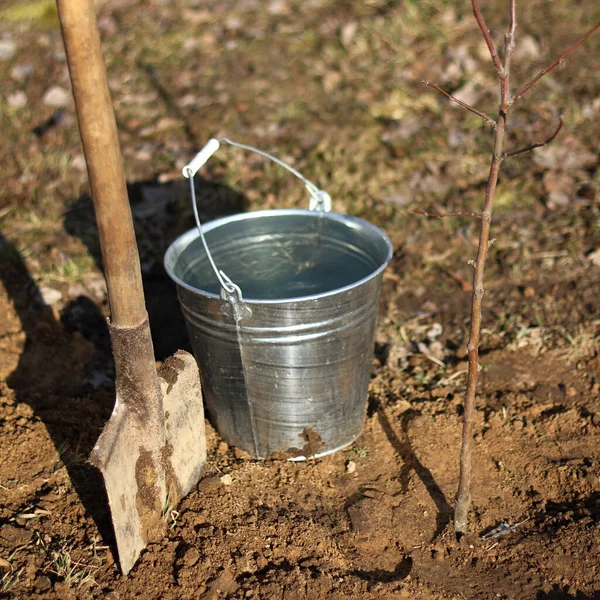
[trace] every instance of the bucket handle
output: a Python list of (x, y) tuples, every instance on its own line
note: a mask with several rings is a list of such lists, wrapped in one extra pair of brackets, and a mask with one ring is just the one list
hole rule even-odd
[(237, 302), (241, 303), (243, 299), (241, 289), (221, 270), (217, 268), (204, 236), (198, 211), (194, 183), (194, 177), (198, 171), (219, 148), (221, 143), (226, 143), (233, 146), (256, 153), (272, 161), (286, 169), (302, 181), (311, 196), (310, 200), (309, 209), (318, 212), (329, 212), (331, 208), (331, 199), (328, 193), (320, 189), (292, 167), (281, 160), (269, 154), (254, 147), (235, 142), (227, 138), (223, 137), (218, 139), (212, 138), (189, 163), (183, 167), (182, 173), (185, 178), (189, 179), (193, 210), (196, 223), (202, 243), (212, 268), (220, 283), (223, 292), (234, 298)]

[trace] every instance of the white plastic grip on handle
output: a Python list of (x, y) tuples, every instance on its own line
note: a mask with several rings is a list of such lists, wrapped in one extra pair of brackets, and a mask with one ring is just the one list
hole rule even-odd
[(219, 140), (212, 138), (208, 142), (188, 164), (183, 167), (182, 172), (183, 176), (187, 178), (195, 176), (198, 171), (219, 148), (220, 144)]

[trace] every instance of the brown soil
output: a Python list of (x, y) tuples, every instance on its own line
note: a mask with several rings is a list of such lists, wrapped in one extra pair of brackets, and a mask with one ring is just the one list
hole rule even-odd
[[(471, 276), (467, 261), (475, 255), (476, 223), (457, 219), (430, 221), (406, 209), (475, 210), (480, 205), (489, 157), (489, 131), (418, 84), (421, 79), (436, 80), (455, 92), (475, 77), (474, 99), (492, 114), (496, 100), (495, 79), (466, 3), (395, 2), (148, 2), (140, 4), (110, 0), (101, 4), (100, 19), (137, 229), (156, 353), (161, 362), (188, 341), (174, 291), (160, 264), (166, 245), (193, 224), (179, 169), (211, 135), (223, 133), (283, 156), (332, 194), (335, 210), (360, 216), (385, 228), (394, 243), (394, 258), (385, 276), (363, 435), (349, 449), (310, 462), (255, 461), (223, 442), (208, 423), (209, 458), (201, 482), (175, 509), (165, 507), (166, 536), (148, 547), (128, 577), (119, 574), (102, 480), (87, 459), (114, 405), (114, 371), (105, 319), (109, 312), (100, 270), (95, 229), (72, 106), (57, 111), (41, 100), (52, 84), (68, 88), (60, 35), (51, 15), (7, 23), (3, 41), (15, 41), (14, 54), (0, 61), (1, 88), (26, 96), (3, 99), (0, 202), (0, 597), (66, 599), (262, 599), (589, 599), (600, 598), (600, 336), (599, 176), (600, 84), (590, 71), (600, 51), (600, 40), (593, 38), (528, 99), (538, 116), (517, 111), (508, 142), (516, 148), (548, 136), (558, 106), (566, 106), (566, 125), (556, 144), (503, 165), (486, 284), (470, 532), (457, 542), (450, 523), (457, 484)], [(301, 186), (254, 156), (232, 151), (221, 154), (206, 170), (198, 191), (202, 217), (261, 208), (305, 206)], [(516, 57), (515, 77), (527, 80), (599, 16), (597, 2), (525, 2), (520, 8), (522, 53)], [(489, 21), (498, 39), (507, 17), (488, 2)], [(308, 429), (302, 454), (319, 446), (320, 440)], [(510, 526), (504, 535), (489, 537), (502, 522)]]

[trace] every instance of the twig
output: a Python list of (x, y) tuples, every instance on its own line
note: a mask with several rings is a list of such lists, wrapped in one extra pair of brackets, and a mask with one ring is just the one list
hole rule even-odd
[(503, 67), (497, 54), (497, 52), (489, 31), (481, 13), (479, 7), (477, 0), (472, 0), (473, 13), (478, 24), (481, 30), (491, 55), (492, 61), (499, 75), (503, 75)]
[(535, 143), (531, 145), (521, 149), (515, 151), (507, 152), (503, 153), (502, 157), (510, 157), (527, 152), (539, 147), (542, 147), (550, 143), (555, 139), (562, 128), (564, 123), (563, 119), (561, 118), (558, 126), (554, 133), (546, 140), (542, 142)]
[(504, 59), (504, 70), (507, 80), (510, 74), (510, 65), (515, 46), (516, 22), (516, 0), (511, 0), (509, 12), (510, 13), (509, 20), (509, 29), (505, 36)]
[(525, 86), (520, 92), (512, 97), (511, 104), (518, 100), (536, 83), (545, 75), (566, 60), (567, 57), (600, 27), (600, 21), (587, 32), (565, 52), (548, 67), (544, 69)]
[(427, 86), (437, 90), (452, 101), (464, 108), (477, 115), (486, 121), (490, 125), (494, 128), (496, 127), (496, 122), (490, 117), (484, 113), (465, 103), (447, 92), (436, 84), (425, 80), (421, 82)]
[(483, 213), (471, 211), (462, 211), (464, 210), (448, 213), (432, 213), (415, 209), (411, 209), (409, 212), (429, 217), (441, 219), (441, 218), (463, 216), (469, 216), (481, 219), (483, 217)]

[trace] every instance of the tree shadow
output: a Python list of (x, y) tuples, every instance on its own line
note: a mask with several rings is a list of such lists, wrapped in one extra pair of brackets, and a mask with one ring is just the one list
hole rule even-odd
[(600, 591), (594, 592), (590, 595), (577, 591), (571, 593), (563, 589), (556, 585), (554, 585), (552, 590), (545, 592), (539, 591), (536, 597), (536, 600), (600, 600)]
[(376, 410), (383, 430), (391, 445), (404, 462), (399, 477), (403, 492), (407, 492), (411, 472), (414, 471), (426, 488), (437, 508), (436, 527), (432, 540), (436, 538), (443, 532), (450, 520), (453, 512), (443, 492), (436, 482), (430, 470), (422, 464), (415, 453), (408, 434), (410, 422), (421, 413), (412, 409), (403, 412), (399, 417), (402, 434), (402, 439), (398, 436), (383, 408), (380, 404)]

